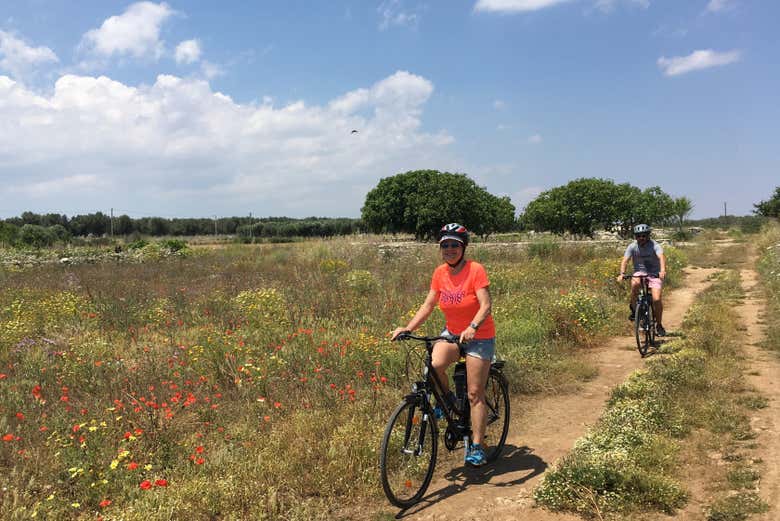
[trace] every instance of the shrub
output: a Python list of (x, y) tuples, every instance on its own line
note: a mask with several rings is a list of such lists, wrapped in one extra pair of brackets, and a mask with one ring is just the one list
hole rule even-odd
[(528, 253), (529, 257), (536, 257), (544, 259), (549, 259), (558, 254), (560, 250), (560, 244), (552, 239), (543, 239), (543, 240), (531, 242), (528, 246)]
[(141, 238), (139, 238), (127, 244), (127, 249), (132, 250), (138, 250), (142, 249), (149, 244), (149, 241)]
[(366, 270), (352, 270), (345, 275), (344, 279), (344, 283), (358, 294), (365, 295), (378, 287), (377, 281), (376, 280), (372, 273)]

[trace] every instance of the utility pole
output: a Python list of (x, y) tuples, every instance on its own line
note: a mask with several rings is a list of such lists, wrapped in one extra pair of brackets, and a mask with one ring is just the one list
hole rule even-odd
[(724, 218), (727, 218), (727, 202), (724, 201)]
[(217, 235), (217, 216), (215, 215), (213, 216), (214, 220), (214, 232), (215, 238)]
[(249, 221), (250, 237), (250, 243), (252, 239), (253, 241), (253, 229), (252, 216), (252, 212), (249, 212), (249, 217), (250, 223)]
[(110, 235), (112, 239), (114, 235), (113, 214), (113, 208), (111, 208), (110, 213)]

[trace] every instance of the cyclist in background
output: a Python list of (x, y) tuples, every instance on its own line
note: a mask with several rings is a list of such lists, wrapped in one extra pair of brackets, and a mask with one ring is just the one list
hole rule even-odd
[[(662, 300), (662, 289), (663, 281), (666, 275), (666, 260), (662, 246), (650, 238), (652, 228), (646, 224), (638, 224), (633, 228), (635, 240), (626, 249), (620, 265), (620, 276), (616, 279), (621, 282), (626, 271), (628, 260), (632, 258), (633, 266), (633, 275), (648, 275), (648, 285), (651, 291), (653, 302), (653, 311), (656, 318), (656, 335), (665, 336), (666, 332), (662, 324), (663, 305)], [(631, 278), (631, 294), (629, 306), (630, 310), (629, 320), (634, 321), (635, 307), (641, 281), (637, 278)]]
[[(458, 336), (466, 355), (467, 380), (473, 435), (473, 442), (466, 457), (466, 462), (473, 466), (481, 466), (487, 462), (482, 444), (487, 424), (487, 407), (485, 401), (485, 389), (491, 364), (495, 353), (495, 327), (491, 312), (491, 299), (486, 271), (481, 264), (465, 258), (465, 250), (469, 242), (469, 233), (465, 227), (457, 223), (449, 223), (439, 231), (439, 247), (444, 263), (435, 269), (427, 297), (414, 316), (405, 327), (396, 328), (391, 334), (393, 341), (400, 333), (414, 331), (424, 323), (433, 311), (437, 302), (446, 319), (446, 328), (441, 334)], [(434, 346), (432, 354), (432, 365), (443, 385), (442, 393), (451, 405), (455, 398), (449, 388), (446, 370), (451, 364), (459, 360), (461, 355), (457, 344), (439, 340)]]

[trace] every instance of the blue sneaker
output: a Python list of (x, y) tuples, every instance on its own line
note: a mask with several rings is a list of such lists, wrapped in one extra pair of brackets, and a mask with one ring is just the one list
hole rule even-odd
[(487, 462), (483, 448), (478, 444), (473, 444), (470, 448), (468, 454), (465, 459), (465, 462), (469, 465), (476, 467), (484, 466)]
[(433, 410), (433, 413), (436, 420), (441, 420), (444, 416), (444, 412), (442, 408), (440, 406), (436, 405)]

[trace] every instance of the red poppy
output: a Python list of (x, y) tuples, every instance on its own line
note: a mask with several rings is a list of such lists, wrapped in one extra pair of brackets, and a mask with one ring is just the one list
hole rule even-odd
[(133, 461), (133, 462), (128, 463), (127, 468), (129, 470), (134, 470), (139, 466), (138, 463)]
[(21, 421), (23, 421), (25, 418), (24, 414), (21, 412), (17, 412), (16, 414), (16, 418)]
[(112, 503), (112, 501), (107, 499), (103, 499), (99, 504), (99, 508), (104, 508), (108, 506)]
[(155, 485), (159, 487), (167, 487), (168, 485), (168, 484), (167, 480), (163, 479), (158, 479), (155, 481)]
[(205, 459), (201, 457), (199, 459), (198, 457), (195, 461), (196, 464), (201, 465), (205, 463)]
[(148, 480), (143, 480), (139, 485), (140, 488), (144, 490), (148, 490), (152, 488), (152, 483)]
[(2, 439), (5, 442), (10, 442), (14, 440), (14, 435), (9, 433), (3, 436)]
[(196, 453), (200, 454), (204, 452), (204, 448), (203, 446), (199, 446), (195, 448)]

